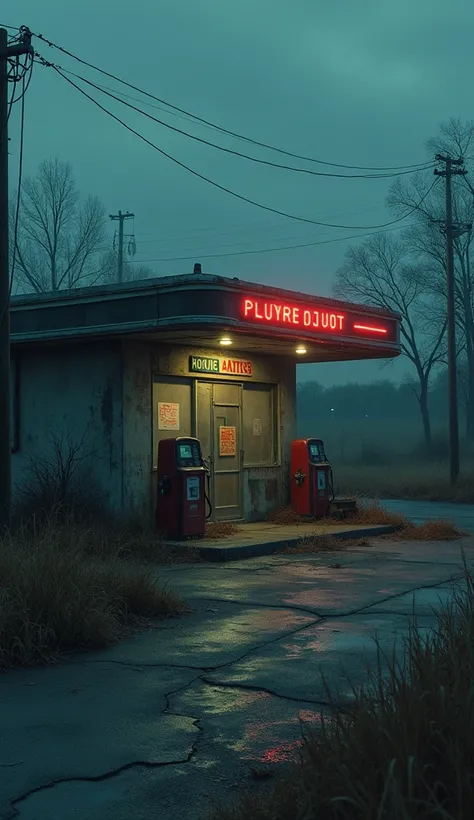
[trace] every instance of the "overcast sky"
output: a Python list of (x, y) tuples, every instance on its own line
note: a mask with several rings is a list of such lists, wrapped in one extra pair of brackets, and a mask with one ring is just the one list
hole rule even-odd
[[(76, 4), (58, 0), (18, 0), (1, 6), (0, 23), (27, 26), (72, 52), (175, 105), (229, 129), (282, 148), (330, 162), (366, 166), (408, 165), (426, 160), (424, 141), (437, 132), (440, 123), (452, 117), (472, 119), (472, 56), (474, 5), (464, 0), (389, 0), (183, 0), (84, 0)], [(266, 205), (312, 219), (349, 226), (340, 230), (303, 224), (268, 213), (216, 189), (166, 159), (91, 104), (51, 70), (37, 65), (26, 101), (25, 173), (34, 173), (41, 160), (57, 156), (72, 163), (82, 193), (100, 195), (109, 213), (127, 209), (135, 214), (136, 261), (148, 264), (159, 275), (191, 272), (194, 260), (202, 263), (203, 271), (329, 296), (334, 275), (350, 242), (339, 238), (359, 233), (350, 226), (376, 226), (392, 218), (384, 206), (389, 180), (324, 179), (261, 166), (199, 144), (150, 121), (93, 91), (104, 105), (161, 148), (217, 182)], [(381, 371), (378, 363), (357, 363), (301, 367), (301, 378), (316, 378), (326, 384), (402, 377), (406, 369), (400, 361)], [(279, 162), (289, 160), (144, 104), (143, 109), (171, 124), (225, 146)], [(112, 89), (121, 87), (36, 40), (33, 45), (44, 57)], [(210, 254), (237, 252), (338, 239), (303, 249), (212, 258)], [(16, 178), (19, 109), (15, 106), (11, 131), (11, 177)]]

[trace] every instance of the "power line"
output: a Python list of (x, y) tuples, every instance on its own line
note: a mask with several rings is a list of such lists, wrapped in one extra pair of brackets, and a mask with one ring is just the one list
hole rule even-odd
[(413, 170), (406, 170), (389, 173), (367, 174), (345, 174), (317, 171), (287, 165), (255, 157), (215, 143), (176, 127), (144, 111), (93, 82), (56, 64), (50, 63), (40, 57), (42, 64), (68, 74), (85, 83), (108, 97), (137, 112), (156, 123), (174, 132), (200, 143), (229, 154), (260, 164), (297, 173), (320, 177), (351, 179), (385, 179), (413, 173), (433, 167), (435, 163)]
[[(212, 242), (223, 237), (233, 234), (232, 228), (243, 228), (247, 230), (257, 230), (260, 234), (268, 231), (279, 230), (281, 233), (282, 223), (269, 223), (260, 225), (253, 223), (245, 223), (240, 225), (228, 226), (221, 226), (221, 228), (209, 227), (198, 229), (190, 234), (165, 236), (147, 240), (140, 239), (137, 244), (140, 246), (145, 245), (179, 242), (200, 241), (200, 236), (195, 235), (212, 232), (216, 234), (216, 237), (210, 236)], [(134, 237), (156, 235), (154, 231), (147, 233), (137, 233)], [(378, 207), (361, 209), (363, 213), (377, 211)], [(343, 215), (349, 215), (360, 212), (360, 210), (348, 212), (342, 212)], [(110, 248), (109, 244), (101, 247), (99, 250), (106, 250)], [(294, 237), (288, 237), (289, 241)], [(341, 213), (339, 210), (336, 214)], [(253, 238), (249, 237), (250, 241)]]
[[(192, 239), (198, 234), (211, 232), (219, 235), (227, 235), (235, 229), (256, 230), (260, 232), (268, 230), (279, 230), (285, 223), (284, 221), (274, 222), (257, 222), (253, 221), (249, 222), (207, 226), (194, 229), (189, 233), (184, 236), (174, 234), (170, 236), (169, 235), (159, 239), (140, 241), (139, 245), (154, 242), (178, 241)], [(339, 209), (330, 213), (330, 216), (345, 216), (352, 215), (356, 213), (376, 212), (383, 204), (383, 200), (375, 206), (349, 211)], [(136, 232), (135, 237), (152, 236), (156, 236), (156, 231), (150, 232)]]
[(347, 241), (354, 239), (358, 239), (367, 237), (396, 230), (401, 230), (417, 223), (409, 223), (408, 225), (400, 226), (395, 226), (383, 231), (373, 231), (361, 234), (356, 234), (348, 236), (331, 239), (299, 244), (234, 252), (208, 254), (199, 252), (188, 256), (148, 259), (130, 261), (129, 264), (150, 264), (156, 262), (187, 261), (199, 257), (205, 259), (259, 254), (304, 248)]
[(338, 225), (314, 220), (285, 212), (260, 203), (236, 192), (196, 171), (160, 148), (103, 106), (56, 67), (52, 65), (53, 70), (67, 82), (104, 112), (144, 142), (174, 163), (198, 178), (240, 200), (259, 208), (293, 220), (324, 227), (339, 228), (354, 230), (369, 230), (383, 228), (400, 222), (419, 208), (437, 182), (433, 183), (417, 205), (398, 218), (379, 225), (371, 226), (358, 226)]
[[(21, 93), (19, 97), (15, 98), (14, 94), (16, 83), (18, 80), (14, 82), (13, 90), (11, 99), (9, 105), (9, 111), (11, 114), (11, 110), (14, 104), (21, 101), (24, 97), (27, 92), (32, 78), (34, 61), (33, 57), (31, 55), (27, 55), (25, 63), (22, 67), (23, 73), (20, 79), (23, 80), (23, 88)], [(28, 77), (26, 84), (25, 84), (24, 80), (27, 75)]]
[(56, 49), (80, 63), (147, 97), (167, 106), (171, 109), (207, 126), (233, 137), (281, 154), (305, 161), (349, 170), (382, 171), (407, 170), (428, 167), (432, 167), (432, 162), (415, 163), (411, 165), (375, 167), (365, 166), (355, 166), (325, 161), (291, 152), (285, 150), (240, 134), (220, 126), (172, 104), (161, 98), (148, 92), (81, 58), (39, 34), (35, 34), (36, 37), (44, 42), (49, 46)]

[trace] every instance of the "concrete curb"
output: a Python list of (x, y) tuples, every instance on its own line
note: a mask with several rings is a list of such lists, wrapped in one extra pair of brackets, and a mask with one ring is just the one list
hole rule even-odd
[[(220, 546), (201, 546), (195, 542), (189, 542), (189, 547), (184, 547), (196, 551), (205, 561), (218, 562), (234, 561), (269, 555), (285, 547), (295, 546), (309, 536), (298, 536), (285, 539), (242, 545), (229, 546), (224, 543)], [(324, 536), (328, 535), (339, 540), (349, 540), (364, 537), (374, 537), (389, 534), (398, 530), (399, 526), (382, 525), (330, 533), (320, 533)], [(178, 546), (172, 542), (168, 542), (169, 546)], [(180, 542), (179, 547), (183, 548), (183, 544)]]

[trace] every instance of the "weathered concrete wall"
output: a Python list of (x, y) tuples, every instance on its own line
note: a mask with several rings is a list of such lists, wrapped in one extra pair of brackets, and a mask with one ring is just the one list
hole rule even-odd
[(133, 520), (147, 522), (151, 521), (154, 508), (152, 494), (152, 384), (150, 344), (132, 341), (124, 341), (122, 346), (123, 354), (123, 508), (124, 516)]
[[(94, 453), (86, 467), (90, 482), (97, 484), (101, 502), (105, 509), (129, 519), (151, 521), (155, 510), (156, 474), (154, 467), (157, 435), (156, 426), (157, 400), (170, 400), (166, 394), (166, 380), (183, 379), (191, 386), (193, 379), (188, 369), (189, 354), (213, 356), (212, 351), (193, 348), (171, 348), (146, 342), (126, 340), (117, 343), (102, 342), (23, 349), (18, 359), (19, 377), (18, 451), (12, 454), (14, 486), (19, 487), (28, 475), (28, 455), (43, 456), (51, 452), (51, 435), (60, 440), (68, 435), (73, 443), (84, 439), (84, 452)], [(252, 383), (278, 384), (279, 425), (277, 444), (277, 464), (243, 468), (244, 517), (249, 520), (262, 519), (271, 510), (286, 504), (289, 499), (289, 443), (295, 436), (295, 366), (293, 361), (255, 355), (232, 350), (232, 357), (251, 359), (253, 367)], [(193, 393), (183, 401), (180, 435), (195, 435), (196, 424)], [(154, 384), (154, 377), (161, 377), (160, 385)]]
[(18, 450), (12, 454), (13, 487), (16, 494), (29, 476), (28, 456), (49, 456), (52, 452), (52, 439), (62, 443), (64, 454), (68, 448), (66, 437), (75, 445), (84, 440), (81, 454), (92, 453), (91, 457), (82, 465), (92, 485), (96, 484), (101, 505), (112, 512), (120, 513), (122, 509), (122, 374), (120, 345), (103, 341), (87, 344), (24, 348), (18, 355), (19, 393), (18, 424)]

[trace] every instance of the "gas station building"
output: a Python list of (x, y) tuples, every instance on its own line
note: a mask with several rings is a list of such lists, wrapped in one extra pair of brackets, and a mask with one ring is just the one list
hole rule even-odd
[(213, 520), (262, 520), (269, 511), (290, 503), (290, 442), (296, 438), (296, 364), (396, 357), (400, 352), (398, 315), (377, 308), (351, 304), (213, 275), (199, 273), (54, 293), (13, 297), (11, 313), (12, 355), (12, 463), (14, 487), (19, 487), (26, 479), (31, 459), (51, 458), (55, 442), (77, 451), (77, 457), (100, 496), (104, 508), (121, 518), (145, 521), (153, 518), (157, 494), (157, 455), (160, 439), (185, 436), (198, 438), (210, 469), (210, 491)]

